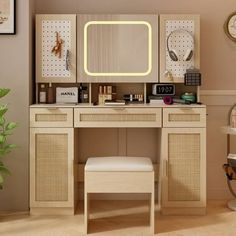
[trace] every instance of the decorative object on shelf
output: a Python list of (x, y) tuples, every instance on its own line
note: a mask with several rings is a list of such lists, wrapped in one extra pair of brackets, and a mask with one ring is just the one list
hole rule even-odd
[[(12, 130), (16, 128), (17, 124), (14, 122), (7, 122), (5, 115), (8, 110), (7, 105), (4, 105), (0, 104), (0, 189), (4, 188), (3, 187), (4, 181), (6, 175), (10, 175), (10, 172), (7, 166), (6, 167), (3, 161), (3, 158), (15, 148), (17, 146), (14, 144), (8, 144), (7, 141), (7, 137), (10, 135), (12, 135)], [(4, 97), (6, 95), (10, 92), (10, 89), (4, 88), (0, 88), (0, 98)]]
[(87, 86), (83, 86), (83, 85), (84, 84), (80, 83), (79, 90), (79, 103), (88, 103), (89, 101), (89, 97), (88, 88)]
[(0, 3), (0, 34), (15, 34), (16, 22), (15, 11), (16, 13), (15, 6), (15, 0), (1, 0)]
[(185, 93), (181, 95), (181, 99), (185, 100), (183, 101), (188, 101), (192, 103), (195, 103), (196, 101), (196, 97), (195, 93), (193, 93), (185, 92)]
[(57, 87), (56, 90), (56, 103), (78, 103), (78, 87)]
[(236, 42), (236, 11), (232, 13), (231, 13), (226, 20), (224, 26), (224, 30), (226, 34), (232, 41)]
[(123, 94), (123, 99), (128, 102), (133, 103), (139, 102), (143, 102), (143, 94), (125, 94), (124, 96)]
[(60, 37), (59, 33), (56, 31), (56, 40), (55, 44), (56, 43), (54, 47), (52, 48), (51, 52), (57, 56), (57, 54), (59, 58), (61, 58), (62, 46), (63, 41)]
[[(194, 38), (190, 32), (186, 30), (182, 29), (176, 29), (178, 30), (171, 31), (167, 38), (167, 45), (166, 45), (168, 53), (172, 61), (190, 61), (193, 56), (194, 46)], [(189, 45), (191, 45), (189, 48), (188, 46), (184, 53), (182, 59), (180, 56), (178, 52), (178, 49), (174, 48), (173, 49), (170, 45), (170, 41), (172, 37), (176, 37), (176, 34), (179, 38), (179, 34), (183, 34), (184, 35), (183, 38), (186, 37), (186, 39), (191, 39), (187, 41), (190, 41)]]
[(169, 95), (165, 96), (164, 95), (163, 100), (164, 104), (168, 105), (172, 105), (173, 103), (182, 104), (189, 105), (193, 103), (195, 103), (195, 100), (194, 102), (190, 100), (186, 99), (181, 99), (177, 97), (167, 96)]
[(198, 69), (194, 69), (196, 68), (192, 69), (187, 69), (185, 74), (184, 75), (184, 84), (187, 86), (201, 86), (201, 74)]
[(173, 98), (170, 96), (165, 96), (164, 95), (163, 100), (166, 105), (170, 105), (173, 104)]
[(107, 101), (109, 100), (114, 101), (115, 99), (116, 94), (115, 91), (115, 86), (107, 85), (99, 85), (98, 102), (99, 105), (104, 105), (106, 100)]

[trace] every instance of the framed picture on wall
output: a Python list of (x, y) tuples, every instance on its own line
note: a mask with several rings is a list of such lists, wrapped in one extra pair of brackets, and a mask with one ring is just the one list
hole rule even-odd
[(14, 12), (16, 11), (15, 6), (15, 0), (0, 0), (0, 34), (15, 34), (15, 22), (16, 24), (15, 17), (16, 13)]

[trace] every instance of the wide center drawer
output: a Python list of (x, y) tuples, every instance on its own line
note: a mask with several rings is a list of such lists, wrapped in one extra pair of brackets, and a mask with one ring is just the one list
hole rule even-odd
[(206, 108), (182, 107), (184, 108), (164, 108), (163, 111), (163, 127), (206, 127)]
[(73, 127), (73, 108), (58, 108), (52, 107), (54, 108), (30, 108), (30, 127)]
[(161, 127), (162, 123), (162, 115), (161, 108), (125, 108), (121, 107), (107, 108), (96, 108), (74, 108), (74, 127)]

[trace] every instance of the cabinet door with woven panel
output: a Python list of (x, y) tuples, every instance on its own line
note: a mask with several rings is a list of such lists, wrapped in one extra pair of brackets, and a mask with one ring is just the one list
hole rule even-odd
[(163, 128), (162, 133), (162, 208), (169, 207), (205, 207), (206, 205), (206, 128)]
[(74, 141), (73, 128), (31, 128), (30, 133), (30, 207), (74, 207), (74, 175), (73, 171)]

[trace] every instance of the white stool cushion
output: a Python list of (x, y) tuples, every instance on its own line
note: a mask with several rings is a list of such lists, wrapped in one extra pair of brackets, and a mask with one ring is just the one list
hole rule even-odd
[(111, 157), (94, 157), (88, 158), (88, 159), (85, 166), (85, 171), (95, 172), (104, 171), (108, 171), (106, 172), (113, 171), (153, 171), (153, 167), (152, 162), (150, 158), (144, 157), (129, 157), (123, 156), (125, 157), (119, 156), (115, 156)]

